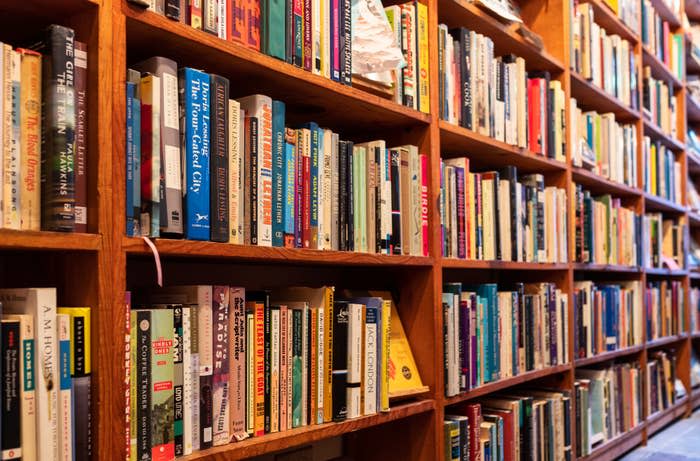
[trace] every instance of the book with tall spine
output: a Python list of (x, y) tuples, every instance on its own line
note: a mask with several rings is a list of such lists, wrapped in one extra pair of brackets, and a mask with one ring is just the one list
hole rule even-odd
[(194, 367), (192, 340), (193, 335), (192, 318), (192, 311), (197, 309), (185, 304), (182, 308), (182, 332), (181, 336), (182, 344), (182, 434), (183, 443), (182, 450), (183, 455), (188, 455), (192, 453), (193, 449), (193, 423), (194, 415), (192, 402), (193, 402), (195, 380), (193, 372)]
[(246, 374), (246, 331), (245, 288), (231, 287), (230, 291), (229, 334), (229, 378), (230, 426), (229, 433), (233, 440), (239, 441), (248, 437), (245, 426), (246, 410), (246, 384), (245, 380)]
[(140, 85), (141, 99), (141, 210), (140, 227), (144, 236), (155, 237), (160, 237), (161, 192), (160, 183), (161, 158), (159, 154), (159, 147), (161, 143), (160, 122), (160, 78), (151, 74), (143, 74)]
[(229, 236), (229, 157), (229, 148), (227, 132), (229, 113), (228, 109), (229, 101), (229, 80), (216, 74), (210, 74), (211, 100), (210, 170), (210, 240), (217, 242), (229, 242)]
[(169, 309), (151, 309), (151, 335), (150, 339), (151, 357), (151, 382), (150, 391), (151, 437), (150, 444), (152, 461), (166, 461), (174, 458), (174, 413), (172, 412), (174, 395), (173, 384), (174, 373), (173, 368), (173, 311)]
[(76, 232), (87, 232), (87, 202), (88, 198), (87, 191), (87, 122), (88, 118), (87, 107), (87, 78), (88, 56), (86, 43), (76, 40), (74, 44), (75, 50), (75, 115), (76, 119), (75, 132), (75, 203), (74, 208)]
[(211, 224), (210, 215), (210, 187), (209, 174), (210, 142), (209, 138), (210, 116), (210, 99), (209, 76), (201, 71), (189, 68), (184, 68), (179, 70), (180, 105), (180, 126), (183, 133), (182, 140), (183, 172), (184, 180), (183, 205), (185, 218), (184, 223), (184, 234), (186, 238), (197, 240), (209, 240)]
[(4, 186), (5, 180), (5, 163), (10, 160), (9, 153), (9, 147), (10, 139), (9, 134), (11, 130), (11, 111), (7, 109), (11, 107), (12, 102), (11, 79), (11, 67), (7, 64), (10, 60), (12, 48), (9, 44), (0, 43), (0, 88), (2, 91), (2, 97), (0, 97), (0, 180), (4, 181), (0, 189), (0, 225), (6, 228), (5, 221), (5, 200), (3, 199), (5, 195)]
[[(20, 228), (24, 230), (40, 230), (41, 210), (40, 172), (41, 160), (41, 83), (42, 79), (41, 70), (41, 55), (35, 51), (26, 49), (18, 49), (21, 59), (21, 78), (22, 82), (20, 96), (21, 117), (20, 164), (20, 209), (21, 223)], [(77, 81), (81, 73), (77, 67)], [(76, 231), (84, 231), (79, 228), (76, 222)]]
[(22, 459), (21, 432), (21, 425), (17, 424), (21, 417), (20, 386), (20, 376), (19, 372), (21, 359), (20, 338), (20, 321), (3, 318), (1, 324), (0, 361), (3, 377), (3, 393), (1, 409), (2, 416), (1, 420), (2, 434), (1, 446), (3, 459)]
[(75, 194), (74, 156), (75, 136), (75, 82), (74, 51), (75, 33), (72, 29), (52, 24), (46, 31), (45, 39), (37, 45), (30, 47), (44, 54), (42, 61), (42, 164), (41, 173), (42, 213), (41, 226), (42, 230), (61, 231), (73, 231), (75, 226), (74, 212)]
[(136, 377), (134, 387), (136, 392), (134, 396), (136, 409), (134, 413), (136, 421), (135, 425), (136, 429), (133, 435), (135, 446), (132, 452), (134, 459), (151, 459), (151, 398), (150, 389), (152, 384), (151, 377), (151, 312), (147, 310), (132, 310), (131, 327), (131, 336), (135, 338), (134, 347), (136, 361), (133, 365)]
[(288, 428), (288, 415), (291, 408), (287, 405), (288, 401), (289, 377), (289, 368), (290, 348), (288, 348), (290, 331), (289, 326), (289, 310), (285, 304), (279, 307), (279, 394), (279, 431), (284, 433)]
[(417, 57), (418, 69), (417, 75), (418, 89), (418, 110), (424, 113), (430, 113), (429, 58), (428, 32), (429, 28), (428, 21), (428, 5), (417, 0), (415, 4), (416, 12)]
[(213, 342), (213, 363), (212, 396), (213, 446), (226, 444), (230, 442), (230, 386), (229, 378), (230, 368), (229, 344), (231, 332), (229, 328), (230, 322), (230, 288), (226, 286), (213, 286), (212, 294)]
[(286, 163), (285, 124), (285, 103), (273, 99), (272, 104), (272, 187), (272, 246), (280, 247), (284, 247), (285, 205), (286, 198), (284, 185)]
[(337, 422), (341, 422), (347, 419), (348, 415), (347, 395), (348, 363), (348, 344), (349, 310), (349, 303), (345, 301), (335, 301), (333, 309), (334, 314), (333, 323), (333, 366), (332, 399), (333, 421)]
[(243, 163), (245, 139), (245, 133), (243, 129), (244, 117), (244, 113), (240, 108), (240, 103), (235, 100), (229, 100), (228, 117), (228, 126), (229, 164), (228, 168), (229, 180), (228, 188), (229, 192), (228, 208), (229, 212), (229, 243), (238, 244), (244, 244), (243, 230), (244, 218), (243, 185)]
[(41, 364), (40, 372), (35, 373), (37, 410), (37, 434), (42, 434), (37, 439), (37, 459), (58, 459), (59, 448), (58, 418), (58, 397), (56, 384), (58, 380), (58, 360), (54, 353), (58, 350), (57, 346), (56, 309), (56, 290), (52, 288), (26, 288), (24, 289), (0, 289), (0, 303), (2, 303), (3, 313), (33, 315), (36, 327), (34, 333), (36, 355), (35, 363)]
[(141, 198), (141, 110), (140, 73), (133, 69), (127, 69), (127, 76), (127, 150), (126, 154), (127, 172), (127, 184), (126, 197), (127, 215), (126, 230), (127, 236), (141, 236), (140, 220)]
[(184, 399), (184, 337), (183, 306), (178, 304), (167, 306), (173, 313), (173, 388), (174, 400), (173, 404), (174, 424), (174, 450), (175, 456), (180, 456), (184, 455), (184, 411), (185, 404)]
[(347, 418), (350, 419), (358, 417), (363, 414), (363, 408), (361, 408), (362, 382), (363, 344), (363, 315), (364, 305), (356, 303), (348, 303), (348, 310), (349, 316), (348, 320), (347, 369), (346, 397), (347, 411)]
[(58, 406), (59, 412), (58, 416), (59, 422), (59, 459), (63, 461), (70, 461), (74, 458), (73, 449), (74, 442), (73, 425), (73, 408), (72, 393), (71, 370), (70, 324), (70, 316), (67, 314), (56, 314), (59, 369), (59, 390), (58, 395), (59, 399)]
[(18, 52), (14, 50), (9, 50), (6, 62), (7, 73), (5, 77), (10, 79), (6, 81), (6, 89), (9, 93), (9, 101), (5, 108), (6, 126), (6, 136), (4, 150), (4, 193), (3, 208), (4, 226), (11, 229), (21, 229), (21, 223), (21, 146), (21, 79), (21, 58)]

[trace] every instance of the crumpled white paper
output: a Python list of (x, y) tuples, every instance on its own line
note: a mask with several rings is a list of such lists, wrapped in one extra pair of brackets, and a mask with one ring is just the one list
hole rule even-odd
[(352, 0), (352, 72), (359, 75), (376, 74), (390, 75), (389, 71), (402, 68), (406, 65), (400, 46), (396, 41), (395, 37), (387, 18), (381, 0)]

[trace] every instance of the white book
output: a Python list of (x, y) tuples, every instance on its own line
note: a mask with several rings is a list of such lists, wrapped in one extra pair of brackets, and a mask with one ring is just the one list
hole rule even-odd
[(364, 305), (349, 302), (348, 307), (349, 314), (347, 360), (348, 365), (347, 384), (347, 415), (348, 419), (356, 418), (362, 415), (361, 402), (362, 361), (362, 333), (363, 329), (362, 316)]
[(320, 75), (321, 71), (321, 54), (322, 50), (321, 39), (322, 30), (321, 11), (321, 4), (325, 4), (329, 2), (322, 0), (311, 0), (311, 25), (312, 29), (311, 46), (311, 57), (312, 61), (311, 66), (312, 73)]
[(417, 146), (409, 146), (409, 165), (410, 187), (410, 200), (409, 237), (410, 246), (408, 255), (422, 256), (422, 233), (421, 210), (421, 169), (420, 158)]
[(59, 459), (62, 461), (72, 461), (73, 457), (73, 427), (72, 416), (73, 414), (71, 368), (70, 363), (71, 358), (70, 349), (70, 316), (67, 314), (56, 314), (59, 369), (59, 392), (58, 401), (59, 439)]
[(317, 373), (316, 381), (317, 385), (317, 393), (316, 397), (317, 405), (317, 414), (311, 418), (313, 418), (315, 424), (322, 424), (324, 421), (324, 407), (325, 385), (325, 359), (325, 340), (326, 336), (325, 327), (325, 316), (326, 314), (324, 306), (319, 306), (317, 309), (317, 360), (317, 370), (314, 371)]
[(511, 221), (510, 181), (508, 180), (499, 179), (499, 218), (500, 242), (502, 261), (512, 261), (512, 244)]
[[(224, 40), (228, 39), (227, 38), (227, 0), (217, 0), (218, 15), (217, 20), (217, 27), (218, 37)], [(185, 14), (182, 10), (179, 14)]]
[(388, 243), (383, 253), (388, 254), (392, 231), (392, 206), (391, 189), (389, 153), (383, 140), (375, 141), (370, 144), (379, 148), (379, 165), (380, 177), (377, 184), (381, 184), (379, 197), (376, 198), (380, 201), (380, 209), (381, 213), (380, 222), (380, 235), (381, 239), (386, 239)]
[(287, 428), (291, 429), (293, 426), (293, 364), (292, 356), (293, 350), (293, 317), (291, 309), (288, 312), (287, 321), (288, 335), (286, 344), (288, 361), (287, 362), (287, 374), (288, 378), (287, 385), (287, 400), (285, 404), (287, 405)]
[(270, 432), (279, 432), (279, 413), (280, 403), (279, 399), (280, 395), (279, 389), (280, 367), (280, 311), (278, 308), (270, 309), (270, 358), (271, 362), (270, 367), (270, 406), (271, 410), (270, 425)]
[(377, 413), (378, 387), (378, 330), (379, 312), (375, 309), (366, 309), (366, 317), (364, 339), (364, 378), (363, 382), (364, 402), (363, 415), (371, 415)]
[(5, 141), (4, 176), (3, 210), (4, 222), (3, 227), (11, 229), (20, 229), (21, 224), (20, 203), (20, 167), (21, 163), (20, 136), (21, 131), (20, 114), (20, 90), (21, 58), (18, 52), (11, 50), (6, 56), (6, 72), (9, 67), (10, 86), (4, 89), (10, 92), (9, 102), (6, 98), (5, 117), (7, 118), (9, 112), (9, 128), (6, 132), (7, 137)]
[(37, 459), (44, 461), (59, 460), (58, 423), (58, 396), (57, 387), (58, 374), (56, 314), (56, 288), (27, 288), (25, 289), (0, 289), (0, 299), (4, 313), (19, 314), (25, 314), (33, 316), (37, 327), (34, 332), (35, 348), (35, 364), (42, 364), (41, 368), (37, 368), (35, 375), (37, 410), (37, 418), (36, 431), (40, 436), (37, 441)]
[(193, 387), (195, 384), (194, 377), (191, 371), (192, 367), (192, 351), (191, 342), (192, 338), (191, 325), (191, 307), (183, 306), (182, 312), (183, 330), (183, 368), (184, 372), (183, 377), (183, 455), (192, 454), (193, 409), (192, 407), (193, 397)]
[(230, 230), (229, 243), (238, 244), (244, 244), (243, 233), (243, 183), (243, 164), (244, 132), (242, 128), (243, 113), (240, 108), (240, 103), (235, 100), (229, 100), (229, 118), (228, 122), (229, 154), (229, 226)]
[(330, 249), (335, 250), (339, 250), (339, 201), (335, 198), (339, 197), (339, 155), (338, 151), (339, 137), (338, 133), (332, 133), (331, 140), (331, 195), (331, 244)]

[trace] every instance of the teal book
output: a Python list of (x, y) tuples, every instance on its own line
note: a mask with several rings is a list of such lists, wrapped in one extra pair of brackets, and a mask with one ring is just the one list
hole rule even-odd
[(169, 309), (151, 309), (151, 437), (151, 455), (153, 460), (164, 459), (173, 459), (175, 455), (174, 432), (174, 366), (173, 359), (174, 325), (173, 311)]
[(292, 405), (292, 428), (300, 427), (302, 424), (302, 339), (303, 334), (302, 325), (302, 310), (293, 308), (292, 313)]
[(272, 104), (272, 219), (272, 246), (276, 247), (280, 247), (284, 246), (284, 223), (285, 185), (286, 154), (285, 131), (285, 103), (273, 99)]
[(261, 18), (263, 22), (261, 31), (263, 51), (267, 54), (285, 61), (286, 47), (286, 4), (285, 0), (262, 0), (260, 4), (261, 8)]

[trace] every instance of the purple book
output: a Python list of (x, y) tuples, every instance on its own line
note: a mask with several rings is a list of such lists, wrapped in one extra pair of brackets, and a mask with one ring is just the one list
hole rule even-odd
[(469, 374), (470, 370), (469, 363), (471, 355), (470, 350), (470, 343), (471, 339), (470, 332), (470, 314), (468, 294), (463, 293), (460, 297), (459, 305), (460, 313), (460, 361), (461, 365), (460, 386), (460, 391), (463, 392), (469, 390)]
[(478, 306), (478, 299), (476, 293), (470, 293), (469, 310), (469, 320), (470, 342), (470, 346), (469, 348), (471, 356), (470, 363), (471, 366), (469, 367), (471, 371), (468, 386), (470, 389), (477, 386), (477, 368), (478, 364), (477, 357), (477, 348), (476, 325), (476, 317)]
[(466, 245), (465, 222), (465, 201), (464, 178), (464, 169), (460, 167), (455, 167), (456, 186), (457, 198), (457, 216), (458, 224), (457, 222), (458, 234), (458, 257), (462, 259), (466, 258)]

